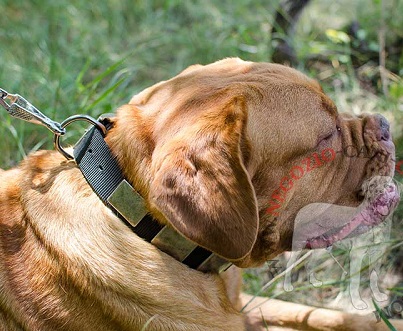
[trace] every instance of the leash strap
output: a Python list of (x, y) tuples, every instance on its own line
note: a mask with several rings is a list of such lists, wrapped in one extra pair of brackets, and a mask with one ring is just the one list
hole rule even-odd
[[(145, 206), (143, 199), (125, 179), (116, 158), (112, 154), (104, 139), (104, 133), (96, 126), (92, 126), (74, 147), (74, 159), (90, 186), (107, 207), (111, 209), (131, 230), (146, 241), (151, 243), (191, 268), (203, 271), (212, 271), (221, 272), (226, 270), (232, 264), (217, 256), (211, 252), (191, 242), (181, 235), (171, 227), (162, 225), (149, 214)], [(108, 119), (104, 119), (100, 121), (108, 129)]]

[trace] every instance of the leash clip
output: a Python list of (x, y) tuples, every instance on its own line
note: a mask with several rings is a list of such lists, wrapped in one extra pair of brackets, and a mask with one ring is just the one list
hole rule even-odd
[[(17, 94), (10, 94), (6, 91), (0, 88), (0, 105), (4, 107), (9, 114), (14, 117), (22, 120), (36, 124), (42, 125), (46, 127), (56, 135), (65, 135), (65, 129), (61, 125), (61, 124), (52, 120), (46, 116), (24, 98)], [(7, 98), (11, 103), (9, 104), (6, 102)]]

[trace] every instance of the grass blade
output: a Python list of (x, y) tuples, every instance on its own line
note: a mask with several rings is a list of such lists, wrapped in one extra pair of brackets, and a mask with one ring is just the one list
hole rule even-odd
[(391, 331), (397, 331), (397, 330), (391, 323), (388, 319), (386, 315), (383, 311), (376, 303), (374, 299), (372, 299), (372, 301), (376, 310), (380, 317)]
[(120, 79), (120, 80), (105, 91), (90, 105), (86, 108), (85, 108), (84, 112), (88, 112), (105, 99), (106, 99), (108, 95), (109, 95), (117, 89), (117, 88), (127, 79), (125, 78)]
[(109, 67), (104, 71), (97, 76), (90, 82), (85, 86), (87, 90), (88, 89), (96, 86), (100, 82), (110, 74), (116, 70), (120, 65), (126, 61), (126, 57), (124, 57), (124, 58), (118, 61)]

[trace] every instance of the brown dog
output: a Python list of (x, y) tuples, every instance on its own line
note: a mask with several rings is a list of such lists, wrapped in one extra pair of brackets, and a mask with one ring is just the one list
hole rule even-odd
[[(134, 97), (129, 104), (118, 109), (113, 125), (106, 137), (107, 143), (118, 161), (125, 177), (146, 200), (147, 208), (160, 223), (169, 224), (188, 239), (241, 267), (257, 266), (291, 247), (294, 216), (303, 207), (316, 201), (349, 206), (358, 206), (363, 199), (360, 195), (361, 185), (365, 179), (375, 175), (393, 176), (394, 150), (386, 120), (380, 116), (364, 116), (357, 118), (338, 113), (334, 104), (323, 92), (318, 83), (295, 70), (281, 65), (245, 62), (238, 59), (227, 59), (207, 66), (192, 66), (171, 80), (154, 85)], [(89, 186), (74, 162), (65, 160), (58, 152), (42, 151), (29, 156), (18, 168), (1, 173), (0, 194), (0, 330), (7, 330), (201, 330), (244, 330), (244, 320), (235, 307), (236, 295), (227, 284), (228, 295), (221, 277), (191, 269), (137, 236), (103, 204)], [(297, 169), (307, 157), (321, 155), (324, 149), (339, 151), (347, 145), (364, 146), (377, 155), (373, 159), (349, 158), (338, 152), (325, 166), (314, 169)], [(279, 184), (285, 193), (275, 216), (265, 213)], [(313, 238), (321, 233), (312, 233)]]

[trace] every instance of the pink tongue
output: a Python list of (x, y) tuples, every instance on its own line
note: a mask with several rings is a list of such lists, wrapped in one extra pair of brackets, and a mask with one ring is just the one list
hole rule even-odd
[(310, 249), (314, 249), (327, 247), (331, 246), (335, 242), (341, 240), (346, 237), (351, 233), (364, 221), (364, 217), (360, 214), (359, 214), (350, 222), (343, 227), (339, 232), (335, 234), (330, 236), (326, 236), (326, 234), (307, 240), (305, 248)]
[(370, 204), (337, 232), (328, 235), (325, 233), (316, 237), (307, 240), (305, 248), (313, 249), (318, 248), (322, 248), (330, 246), (335, 242), (341, 240), (351, 234), (358, 226), (363, 225), (369, 227), (373, 227), (380, 224), (398, 204), (400, 197), (396, 186), (392, 185), (391, 184), (385, 192), (381, 194)]
[(378, 209), (378, 211), (381, 215), (386, 216), (387, 216), (389, 211), (387, 207), (388, 206), (379, 206)]

